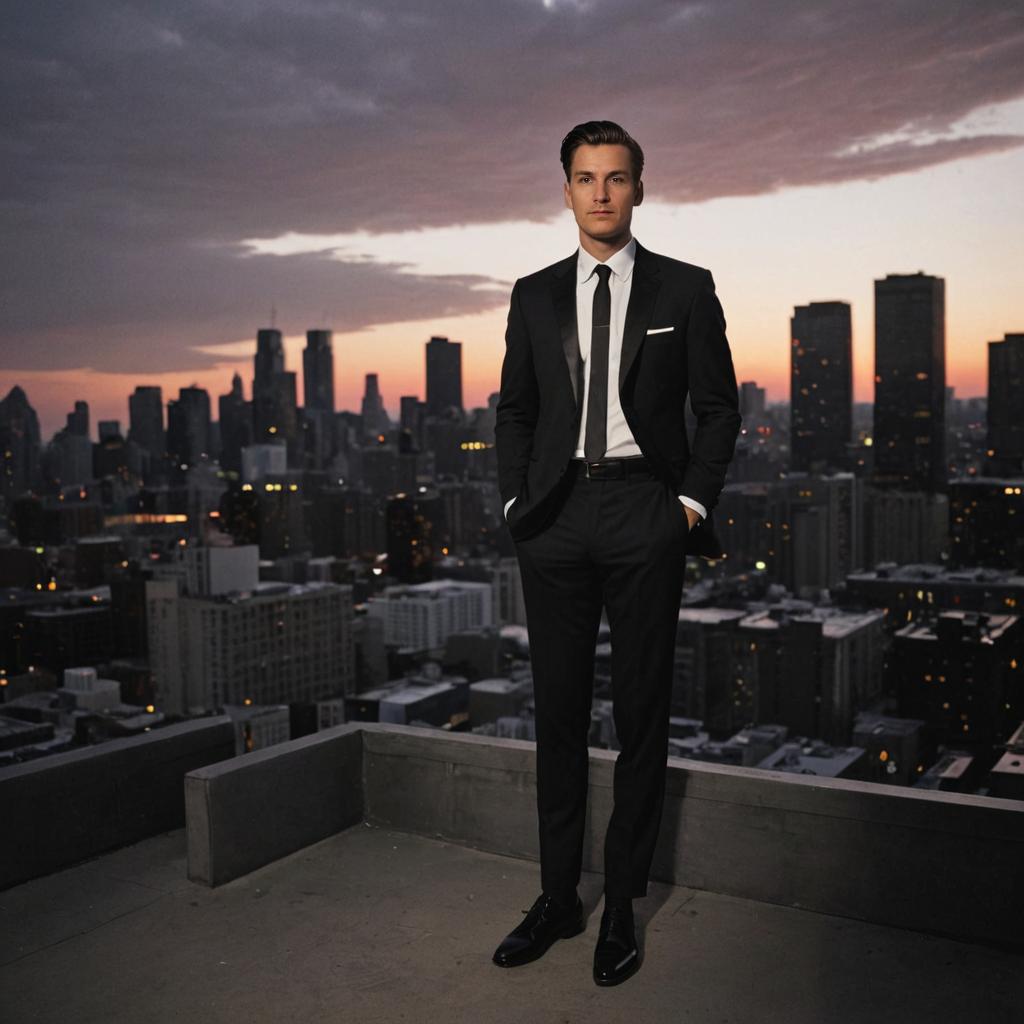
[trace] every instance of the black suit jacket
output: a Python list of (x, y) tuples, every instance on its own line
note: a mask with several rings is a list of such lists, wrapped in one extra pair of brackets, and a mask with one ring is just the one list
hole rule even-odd
[[(631, 289), (626, 312), (618, 385), (623, 414), (641, 451), (678, 493), (703, 503), (709, 515), (689, 531), (685, 552), (715, 559), (725, 555), (713, 526), (713, 515), (740, 428), (737, 387), (722, 309), (710, 270), (648, 251), (637, 242)], [(547, 526), (556, 515), (579, 434), (584, 390), (583, 367), (576, 324), (576, 254), (516, 281), (511, 294), (495, 430), (501, 504), (517, 498), (508, 511), (508, 527), (514, 539), (521, 540)], [(698, 423), (691, 445), (687, 436), (684, 413), (687, 392)], [(647, 335), (648, 330), (666, 327), (674, 329)]]

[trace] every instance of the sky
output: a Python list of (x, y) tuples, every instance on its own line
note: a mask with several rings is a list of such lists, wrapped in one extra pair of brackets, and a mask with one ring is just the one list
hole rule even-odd
[(71, 5), (13, 0), (0, 29), (0, 226), (0, 396), (20, 383), (51, 437), (77, 398), (89, 400), (93, 419), (127, 419), (127, 396), (138, 384), (160, 384), (166, 400), (191, 383), (208, 388), (215, 403), (237, 369), (249, 396), (256, 330), (273, 322), (287, 335), (288, 368), (299, 371), (305, 329), (333, 329), (338, 408), (359, 409), (365, 372), (378, 372), (386, 407), (397, 417), (400, 395), (424, 393), (424, 344), (435, 333), (463, 342), (464, 403), (483, 406), (498, 387), (509, 292), (515, 279), (572, 253), (579, 233), (562, 199), (561, 139), (574, 124), (597, 117), (619, 121), (645, 148), (645, 202), (634, 211), (633, 234), (649, 249), (711, 269), (724, 310), (737, 376), (766, 386), (770, 402), (789, 399), (789, 321), (795, 305), (835, 298), (852, 303), (856, 399), (873, 396), (873, 281), (891, 273), (925, 272), (946, 278), (947, 380), (961, 397), (986, 393), (987, 342), (1024, 329), (1024, 10), (1019, 2), (635, 2), (544, 0), (354, 3), (329, 0), (78, 0)]

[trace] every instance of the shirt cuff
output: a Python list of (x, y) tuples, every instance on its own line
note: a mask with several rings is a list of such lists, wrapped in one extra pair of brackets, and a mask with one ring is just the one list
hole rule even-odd
[(677, 495), (682, 504), (691, 508), (698, 512), (702, 520), (706, 519), (707, 515), (707, 509), (703, 504), (687, 496), (681, 495)]
[(503, 513), (507, 520), (507, 514), (508, 510), (511, 505), (516, 499), (515, 497), (511, 498), (506, 504), (505, 502)]

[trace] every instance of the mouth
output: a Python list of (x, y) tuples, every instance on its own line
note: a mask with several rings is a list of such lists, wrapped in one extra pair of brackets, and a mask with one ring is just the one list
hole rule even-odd
[(592, 211), (591, 215), (598, 216), (611, 216), (613, 211), (598, 210), (600, 211)]

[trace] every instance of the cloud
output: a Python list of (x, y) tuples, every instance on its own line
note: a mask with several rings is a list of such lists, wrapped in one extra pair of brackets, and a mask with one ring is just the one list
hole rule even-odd
[(316, 317), (329, 308), (337, 330), (404, 318), (423, 319), (442, 309), (472, 312), (505, 302), (508, 289), (480, 275), (413, 276), (394, 265), (340, 261), (321, 254), (244, 256), (243, 239), (376, 232), (547, 219), (560, 213), (558, 144), (573, 123), (598, 116), (621, 121), (646, 148), (648, 197), (682, 203), (893, 174), (1021, 145), (1021, 135), (953, 131), (970, 111), (1024, 95), (1024, 13), (1017, 2), (797, 3), (696, 3), (528, 2), (360, 3), (323, 0), (177, 0), (176, 4), (79, 1), (59, 9), (30, 1), (8, 6), (0, 49), (0, 82), (10, 111), (0, 138), (0, 206), (5, 240), (0, 297), (0, 366), (9, 369), (89, 365), (105, 370), (201, 368), (209, 357), (195, 349), (251, 334), (271, 305)]

